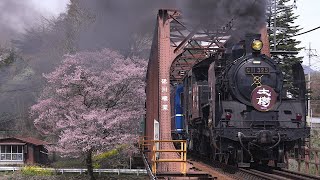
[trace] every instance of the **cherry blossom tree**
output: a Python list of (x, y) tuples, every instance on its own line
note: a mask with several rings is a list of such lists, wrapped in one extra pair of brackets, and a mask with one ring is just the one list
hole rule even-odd
[(93, 153), (99, 152), (112, 149), (121, 144), (126, 144), (134, 142), (135, 135), (139, 117), (144, 113), (144, 81), (146, 65), (146, 61), (136, 58), (126, 59), (118, 53), (109, 49), (105, 49), (99, 52), (81, 52), (74, 55), (70, 55), (66, 56), (61, 65), (49, 74), (44, 75), (48, 83), (37, 103), (31, 107), (31, 113), (35, 119), (34, 123), (37, 129), (47, 135), (52, 135), (56, 136), (58, 140), (54, 147), (56, 151), (69, 156), (85, 156), (89, 175), (93, 179), (92, 157)]

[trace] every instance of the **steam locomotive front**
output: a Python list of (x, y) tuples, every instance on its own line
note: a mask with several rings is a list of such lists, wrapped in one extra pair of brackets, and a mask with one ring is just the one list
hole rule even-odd
[(275, 107), (282, 90), (283, 82), (283, 76), (278, 65), (270, 58), (264, 55), (257, 55), (251, 54), (251, 55), (240, 58), (231, 68), (228, 73), (228, 78), (231, 95), (243, 104), (247, 106), (242, 113), (243, 115), (241, 124), (235, 124), (236, 127), (255, 129), (255, 130), (248, 134), (240, 131), (238, 133), (238, 138), (249, 136), (253, 136), (252, 140), (260, 145), (267, 145), (272, 146), (279, 141), (279, 134), (275, 130), (279, 125), (279, 115)]
[[(238, 134), (235, 136), (248, 136), (255, 137), (254, 141), (261, 144), (271, 144), (276, 141), (278, 135), (274, 130), (279, 126), (278, 117), (279, 117), (276, 106), (277, 103), (283, 87), (283, 76), (278, 64), (272, 59), (257, 52), (253, 52), (237, 59), (230, 65), (227, 71), (226, 77), (228, 84), (228, 91), (233, 100), (237, 100), (231, 105), (227, 105), (227, 101), (221, 102), (223, 103), (224, 115), (226, 121), (229, 117), (228, 127), (232, 127), (245, 128), (253, 130), (249, 134), (244, 131), (232, 132)], [(233, 116), (242, 116), (240, 117), (235, 117), (234, 121), (231, 120)], [(261, 43), (259, 40), (253, 40), (257, 43)], [(239, 109), (236, 104), (237, 104), (241, 104)]]
[[(290, 93), (289, 89), (284, 88), (284, 73), (277, 62), (259, 52), (262, 46), (261, 40), (253, 39), (251, 46), (253, 51), (233, 61), (226, 69), (224, 75), (224, 82), (218, 93), (219, 114), (216, 120), (220, 119), (221, 124), (215, 124), (224, 130), (219, 135), (231, 143), (225, 143), (223, 149), (227, 149), (231, 151), (235, 150), (241, 153), (236, 156), (243, 158), (243, 154), (242, 149), (246, 151), (252, 162), (254, 159), (265, 160), (275, 160), (279, 159), (283, 160), (283, 155), (286, 150), (291, 148), (297, 141), (302, 139), (308, 134), (305, 122), (305, 98), (288, 98), (286, 93)], [(301, 92), (306, 87), (300, 86)], [(300, 76), (300, 80), (305, 78)], [(298, 93), (302, 96), (303, 92)], [(238, 142), (238, 145), (232, 142)]]

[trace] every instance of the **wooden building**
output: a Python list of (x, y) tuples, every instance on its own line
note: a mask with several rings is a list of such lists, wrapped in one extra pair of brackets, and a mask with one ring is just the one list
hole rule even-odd
[(29, 137), (8, 137), (6, 138), (1, 138), (0, 141), (0, 165), (14, 165), (35, 164), (44, 164), (48, 163), (48, 152), (44, 145), (48, 145), (48, 143), (44, 141), (35, 138)]

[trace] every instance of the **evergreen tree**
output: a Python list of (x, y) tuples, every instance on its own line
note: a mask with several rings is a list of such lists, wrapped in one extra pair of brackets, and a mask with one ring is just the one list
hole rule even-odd
[[(304, 48), (297, 47), (302, 42), (297, 40), (293, 36), (299, 32), (303, 28), (299, 28), (299, 25), (295, 25), (294, 22), (299, 16), (294, 14), (293, 10), (295, 5), (291, 3), (295, 3), (295, 1), (289, 0), (277, 0), (276, 27), (281, 28), (276, 31), (276, 51), (299, 51)], [(285, 69), (290, 69), (293, 64), (301, 62), (303, 58), (296, 55), (290, 54), (282, 54), (280, 55), (272, 55), (272, 57), (277, 59), (281, 61), (282, 67)], [(269, 30), (270, 47), (273, 51), (275, 45), (273, 40), (274, 36), (273, 28), (274, 26), (274, 20), (273, 9), (271, 15), (269, 19), (269, 23), (270, 31)], [(274, 7), (274, 4), (271, 5)]]
[[(298, 33), (302, 28), (299, 27), (299, 25), (295, 25), (294, 22), (299, 16), (295, 15), (293, 11), (295, 7), (295, 0), (276, 0), (277, 5), (276, 12), (276, 28), (277, 26), (276, 35), (276, 43), (274, 43), (274, 5), (275, 1), (272, 0), (271, 11), (270, 17), (268, 21), (270, 29), (269, 30), (270, 49), (274, 51), (274, 46), (276, 46), (276, 51), (299, 51), (303, 48), (297, 46), (302, 42), (295, 39), (294, 35)], [(297, 54), (287, 53), (283, 53), (279, 54), (273, 54), (272, 57), (279, 62), (281, 68), (284, 73), (284, 87), (288, 92), (292, 94), (296, 94), (295, 87), (293, 87), (293, 74), (292, 65), (298, 63), (302, 63), (303, 57), (298, 56)]]

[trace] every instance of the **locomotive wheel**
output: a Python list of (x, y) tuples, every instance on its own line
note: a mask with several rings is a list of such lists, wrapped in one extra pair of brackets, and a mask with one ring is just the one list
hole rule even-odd
[(209, 152), (211, 152), (210, 155), (210, 159), (214, 161), (217, 159), (216, 154), (216, 149), (213, 149)]
[[(214, 149), (215, 153), (215, 160), (219, 161), (219, 162), (223, 163), (224, 155), (224, 154), (221, 149), (221, 138), (214, 138), (213, 141), (214, 141), (213, 143), (215, 143), (215, 147), (214, 144), (212, 144), (212, 148)], [(218, 148), (215, 148), (216, 147)]]
[(225, 155), (221, 154), (218, 154), (219, 163), (220, 161), (222, 164), (223, 160), (223, 156)]
[(269, 160), (261, 160), (261, 164), (265, 166), (268, 166), (269, 162)]
[(225, 164), (229, 164), (230, 153), (229, 155), (229, 153), (225, 153), (224, 156), (224, 160)]
[(237, 162), (243, 162), (243, 151), (241, 150), (237, 150)]
[(236, 162), (237, 159), (235, 150), (233, 153), (228, 153), (228, 160), (227, 164), (232, 165), (236, 165), (237, 163), (236, 164), (237, 160)]
[(283, 163), (285, 158), (285, 155), (284, 150), (279, 149), (278, 152), (278, 160), (276, 160), (280, 163)]
[(250, 167), (250, 157), (246, 156), (243, 151), (242, 149), (238, 149), (237, 152), (236, 156), (235, 161), (236, 166), (244, 168)]

